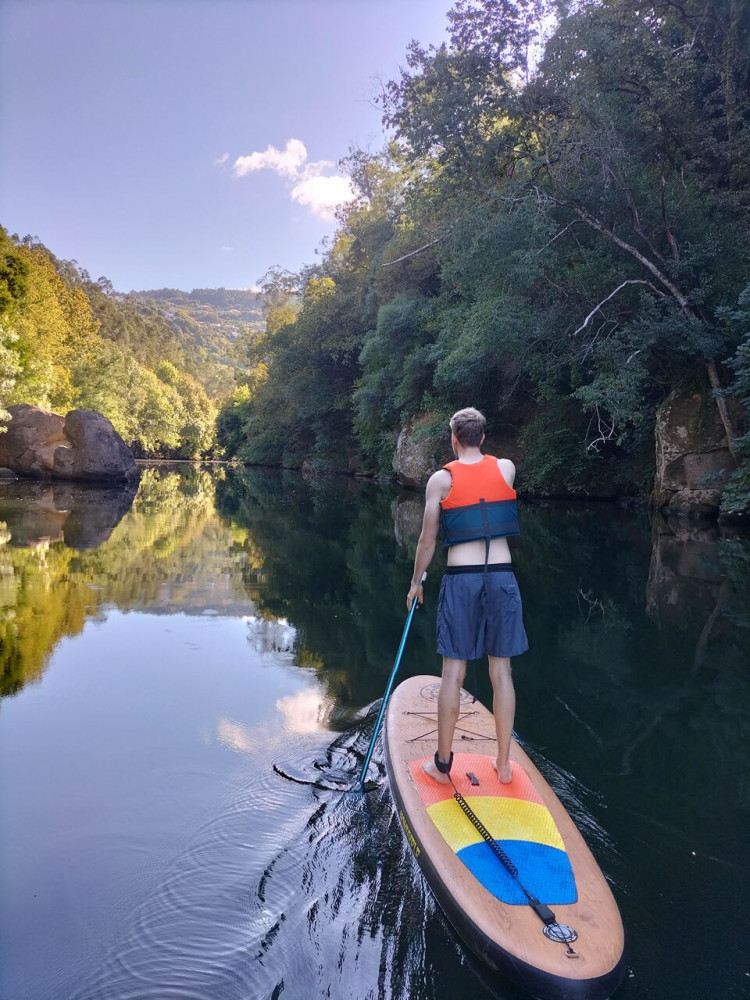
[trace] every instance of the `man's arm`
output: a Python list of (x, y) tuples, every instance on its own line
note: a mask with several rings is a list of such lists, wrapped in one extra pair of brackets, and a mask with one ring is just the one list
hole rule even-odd
[(512, 488), (514, 481), (516, 472), (516, 468), (513, 462), (508, 459), (497, 459), (498, 467), (507, 485)]
[(411, 609), (415, 596), (419, 604), (423, 604), (423, 595), (422, 578), (433, 558), (440, 522), (440, 501), (446, 496), (451, 484), (450, 473), (446, 470), (440, 470), (431, 476), (426, 488), (425, 506), (422, 529), (417, 547), (411, 584), (407, 597), (407, 608)]

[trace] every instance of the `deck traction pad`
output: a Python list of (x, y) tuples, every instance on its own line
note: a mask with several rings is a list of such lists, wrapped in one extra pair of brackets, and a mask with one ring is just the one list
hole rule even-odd
[[(578, 900), (575, 880), (565, 846), (554, 819), (522, 767), (512, 761), (513, 780), (506, 785), (498, 781), (491, 756), (456, 752), (451, 771), (453, 782), (470, 807), (517, 868), (519, 878), (527, 890), (543, 902), (553, 905), (571, 904)], [(453, 797), (453, 786), (439, 783), (424, 773), (422, 766), (430, 757), (410, 761), (410, 772), (423, 804), (436, 827), (449, 846), (484, 888), (502, 902), (513, 905), (525, 905), (527, 900), (518, 884), (495, 855)], [(478, 787), (472, 784), (466, 773), (471, 771), (479, 781)]]

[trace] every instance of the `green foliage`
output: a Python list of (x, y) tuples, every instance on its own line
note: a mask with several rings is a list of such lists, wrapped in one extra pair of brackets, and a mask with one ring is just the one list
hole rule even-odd
[(296, 276), (273, 268), (265, 283), (276, 300), (251, 361), (267, 360), (267, 382), (231, 418), (242, 458), (299, 463), (314, 456), (362, 452), (367, 466), (389, 472), (396, 435), (409, 419), (474, 403), (497, 425), (523, 427), (525, 485), (542, 492), (640, 487), (652, 462), (654, 409), (683, 374), (732, 357), (742, 335), (721, 316), (747, 283), (750, 245), (750, 97), (745, 56), (750, 40), (750, 8), (724, 0), (708, 7), (697, 0), (547, 2), (543, 0), (459, 0), (448, 14), (449, 42), (437, 48), (410, 45), (405, 71), (383, 91), (382, 110), (398, 141), (377, 157), (354, 150), (345, 162), (358, 196), (340, 215), (340, 229), (316, 268)]
[(87, 356), (96, 342), (97, 324), (85, 294), (69, 277), (68, 270), (41, 244), (29, 238), (22, 240), (10, 236), (0, 226), (0, 257), (6, 260), (5, 287), (12, 300), (4, 315), (5, 335), (4, 347), (14, 355), (7, 355), (4, 367), (6, 387), (5, 403), (29, 402), (48, 408), (68, 409), (75, 399), (70, 367), (74, 359)]
[[(24, 402), (65, 412), (73, 406), (101, 411), (138, 454), (194, 458), (210, 452), (214, 441), (215, 408), (201, 384), (187, 371), (187, 354), (167, 322), (152, 308), (143, 306), (131, 296), (119, 296), (104, 277), (95, 282), (73, 262), (59, 261), (39, 242), (9, 236), (0, 228), (0, 388), (0, 403)], [(0, 418), (8, 414), (0, 405)]]
[(519, 471), (525, 492), (544, 495), (559, 493), (585, 494), (587, 485), (586, 452), (575, 427), (570, 410), (570, 405), (563, 395), (550, 391), (532, 420), (524, 427), (519, 439), (524, 458)]
[(365, 455), (381, 469), (388, 469), (393, 455), (394, 441), (404, 417), (418, 412), (425, 392), (431, 387), (434, 364), (434, 335), (430, 326), (434, 303), (427, 298), (409, 293), (401, 293), (379, 309), (375, 329), (367, 333), (359, 358), (361, 374), (353, 394), (354, 428)]
[(28, 287), (29, 264), (21, 257), (10, 250), (6, 234), (3, 229), (2, 233), (3, 251), (0, 260), (0, 318), (7, 314), (25, 297)]
[[(737, 400), (744, 408), (746, 414), (750, 414), (750, 284), (740, 295), (737, 308), (726, 313), (728, 323), (744, 330), (744, 336), (739, 345), (736, 353), (729, 363), (734, 372), (734, 380), (727, 394)], [(746, 428), (746, 432), (735, 440), (734, 445), (739, 464), (737, 469), (722, 490), (721, 507), (723, 513), (731, 515), (750, 515), (750, 432)]]
[(13, 330), (13, 318), (27, 292), (29, 265), (22, 257), (12, 251), (10, 243), (4, 230), (0, 226), (0, 433), (4, 428), (1, 422), (9, 418), (9, 412), (3, 407), (3, 403), (11, 397), (21, 370), (21, 361), (14, 347), (19, 337)]
[(142, 312), (156, 313), (172, 332), (183, 353), (181, 365), (205, 389), (211, 400), (226, 400), (241, 377), (241, 369), (248, 359), (249, 350), (264, 326), (263, 293), (247, 289), (221, 289), (193, 289), (190, 293), (172, 289), (163, 289), (134, 292), (129, 296)]

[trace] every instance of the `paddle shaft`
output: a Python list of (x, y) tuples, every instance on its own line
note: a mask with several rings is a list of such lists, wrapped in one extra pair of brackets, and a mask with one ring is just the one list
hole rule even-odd
[[(408, 614), (391, 674), (384, 695), (367, 754), (360, 774), (359, 785), (363, 786), (374, 748), (379, 732), (396, 675), (399, 667), (412, 619), (418, 604), (417, 597), (415, 596)], [(426, 578), (426, 572), (422, 577), (422, 584)]]

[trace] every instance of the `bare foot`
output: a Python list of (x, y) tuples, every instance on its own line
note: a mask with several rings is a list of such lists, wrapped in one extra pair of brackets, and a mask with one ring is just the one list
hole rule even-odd
[(441, 784), (449, 784), (450, 780), (447, 774), (440, 772), (437, 768), (433, 759), (428, 759), (422, 766), (422, 770), (429, 776)]
[(512, 770), (510, 764), (499, 765), (497, 761), (492, 763), (496, 771), (499, 781), (504, 784), (508, 784), (512, 782), (513, 778)]

